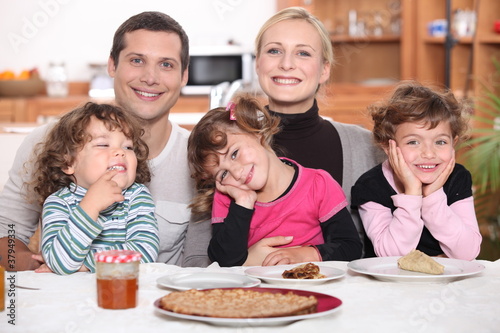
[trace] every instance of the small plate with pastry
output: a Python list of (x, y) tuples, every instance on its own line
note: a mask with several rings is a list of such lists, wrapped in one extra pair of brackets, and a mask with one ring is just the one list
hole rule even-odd
[(250, 288), (219, 288), (199, 290), (174, 291), (156, 300), (154, 306), (157, 312), (166, 316), (189, 320), (200, 321), (216, 325), (240, 327), (285, 325), (300, 320), (325, 316), (337, 311), (343, 303), (340, 299), (326, 294), (302, 290), (275, 288), (263, 288), (254, 287)]
[(272, 284), (291, 284), (310, 285), (321, 284), (336, 279), (342, 278), (346, 273), (344, 270), (312, 263), (305, 263), (303, 264), (281, 265), (249, 268), (245, 270), (245, 274), (251, 277), (258, 278), (265, 282)]
[(404, 256), (384, 257), (379, 257), (360, 259), (349, 262), (347, 266), (351, 270), (358, 273), (372, 276), (380, 280), (387, 281), (412, 282), (448, 282), (480, 273), (485, 267), (481, 264), (475, 261), (469, 261), (456, 259), (437, 257), (431, 257), (418, 250), (414, 250)]

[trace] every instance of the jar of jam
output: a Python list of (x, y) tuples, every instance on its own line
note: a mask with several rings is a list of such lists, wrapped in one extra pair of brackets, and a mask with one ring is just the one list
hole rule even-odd
[(140, 253), (128, 250), (109, 250), (95, 253), (96, 265), (97, 295), (99, 307), (107, 309), (124, 309), (136, 307), (137, 303), (139, 265), (141, 257)]

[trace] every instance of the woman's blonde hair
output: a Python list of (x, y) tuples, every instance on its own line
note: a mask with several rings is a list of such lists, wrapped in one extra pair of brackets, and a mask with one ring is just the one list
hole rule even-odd
[(255, 48), (256, 56), (259, 57), (262, 49), (262, 41), (264, 33), (272, 26), (279, 22), (287, 20), (304, 20), (313, 26), (317, 31), (320, 37), (322, 45), (322, 55), (323, 61), (327, 63), (331, 66), (334, 64), (334, 53), (329, 33), (321, 21), (305, 9), (300, 7), (289, 7), (280, 11), (271, 17), (263, 24), (258, 33), (255, 40)]
[(68, 175), (63, 171), (73, 164), (79, 151), (92, 139), (86, 130), (93, 117), (103, 122), (107, 129), (111, 131), (116, 130), (123, 132), (125, 136), (133, 142), (133, 149), (137, 158), (137, 169), (135, 182), (145, 183), (150, 181), (151, 175), (147, 160), (149, 152), (148, 146), (141, 138), (144, 132), (138, 118), (132, 114), (124, 111), (118, 107), (107, 104), (97, 104), (89, 101), (82, 107), (73, 110), (63, 115), (49, 132), (44, 141), (36, 147), (38, 153), (34, 163), (34, 170), (31, 185), (38, 196), (37, 200), (41, 205), (48, 196), (64, 187), (69, 187), (72, 182), (78, 183), (73, 175)]
[(259, 136), (261, 144), (268, 149), (271, 149), (273, 135), (279, 131), (279, 118), (270, 115), (259, 103), (256, 99), (246, 96), (240, 96), (232, 105), (225, 108), (220, 107), (208, 111), (192, 130), (188, 142), (188, 158), (192, 171), (192, 176), (195, 181), (197, 193), (190, 206), (194, 214), (203, 216), (211, 211), (213, 196), (215, 192), (215, 181), (207, 169), (217, 167), (222, 148), (226, 147), (228, 140), (228, 133), (248, 134)]

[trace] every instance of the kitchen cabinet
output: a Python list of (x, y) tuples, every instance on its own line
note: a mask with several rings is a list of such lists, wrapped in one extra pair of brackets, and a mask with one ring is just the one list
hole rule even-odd
[(411, 74), (410, 67), (406, 65), (406, 54), (412, 54), (412, 44), (407, 42), (412, 39), (407, 35), (412, 32), (411, 27), (402, 26), (401, 21), (406, 19), (409, 0), (289, 0), (277, 0), (277, 6), (278, 10), (291, 6), (300, 6), (307, 9), (321, 20), (329, 32), (333, 44), (336, 63), (332, 71), (331, 81), (340, 84), (381, 85), (389, 85), (402, 79), (409, 78)]
[(327, 117), (339, 122), (358, 125), (369, 130), (373, 128), (372, 118), (368, 116), (367, 106), (384, 99), (388, 97), (392, 91), (393, 86), (365, 86), (354, 84), (338, 84), (332, 83), (326, 87), (324, 94), (320, 93), (317, 97), (320, 115)]
[(189, 96), (185, 95), (181, 95), (177, 102), (171, 110), (171, 113), (206, 113), (209, 109), (210, 103), (208, 95), (191, 95)]
[(26, 121), (26, 100), (23, 98), (0, 98), (0, 122), (21, 122)]
[[(457, 38), (450, 52), (449, 73), (447, 78), (445, 56), (445, 37), (429, 36), (428, 25), (432, 21), (447, 18), (446, 11), (447, 0), (277, 0), (278, 10), (291, 6), (301, 6), (309, 10), (321, 20), (329, 31), (334, 48), (337, 64), (333, 67), (331, 80), (338, 84), (380, 84), (394, 80), (416, 79), (424, 83), (443, 85), (447, 84), (459, 96), (478, 96), (481, 92), (481, 82), (486, 82), (494, 69), (491, 59), (494, 55), (500, 59), (500, 34), (493, 31), (494, 22), (500, 19), (500, 0), (450, 0), (451, 23), (458, 9), (476, 11), (477, 23), (475, 36), (464, 36)], [(349, 14), (356, 12), (357, 19), (364, 28), (364, 34), (353, 36), (349, 24)]]
[(45, 96), (40, 96), (28, 98), (26, 102), (26, 118), (28, 122), (46, 123), (52, 119), (58, 117), (71, 110), (83, 105), (87, 102), (92, 100), (86, 95), (70, 95), (66, 97), (56, 98)]
[[(359, 87), (355, 85), (337, 85), (333, 84), (327, 87), (327, 96), (318, 96), (321, 115), (328, 117), (340, 122), (357, 124), (366, 128), (372, 129), (371, 121), (366, 114), (366, 106), (384, 97), (388, 87)], [(28, 123), (44, 123), (90, 101), (114, 103), (114, 100), (94, 100), (85, 95), (73, 95), (63, 98), (52, 98), (42, 95), (28, 98), (0, 98), (0, 122), (7, 123), (23, 122)], [(195, 96), (180, 96), (175, 106), (171, 109), (171, 113), (206, 113), (209, 109), (209, 97), (205, 95), (197, 95)], [(263, 105), (267, 104), (267, 98), (263, 96), (255, 96)], [(193, 125), (184, 127), (191, 129)]]
[[(49, 97), (45, 95), (40, 95), (32, 97), (18, 98), (6, 98), (0, 97), (0, 122), (7, 123), (21, 122), (34, 123), (45, 123), (64, 114), (65, 113), (90, 101), (101, 103), (114, 103), (114, 99), (94, 99), (85, 94), (78, 93), (67, 97), (57, 98)], [(203, 113), (207, 112), (209, 108), (209, 100), (208, 96), (181, 96), (176, 104), (170, 112), (177, 113), (184, 113), (188, 112)]]
[(446, 0), (420, 0), (413, 3), (413, 9), (416, 16), (417, 27), (415, 39), (417, 52), (416, 63), (416, 77), (422, 81), (428, 81), (443, 84), (448, 80), (450, 88), (459, 95), (472, 96), (481, 96), (482, 88), (481, 84), (487, 82), (490, 75), (495, 71), (491, 60), (494, 55), (500, 60), (500, 34), (493, 31), (494, 21), (500, 19), (500, 0), (450, 0), (452, 16), (450, 20), (454, 19), (453, 13), (460, 9), (476, 10), (477, 18), (477, 28), (474, 36), (465, 36), (456, 38), (455, 43), (450, 52), (450, 63), (449, 80), (445, 75), (445, 37), (430, 37), (426, 25), (433, 20), (446, 18)]

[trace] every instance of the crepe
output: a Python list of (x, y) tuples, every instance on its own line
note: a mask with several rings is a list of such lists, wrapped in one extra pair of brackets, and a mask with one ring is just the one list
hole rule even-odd
[(316, 313), (318, 301), (315, 296), (302, 296), (289, 292), (285, 294), (277, 293), (265, 292), (243, 289), (217, 289), (199, 290), (192, 289), (185, 291), (177, 292), (173, 292), (161, 298), (160, 305), (163, 309), (183, 314), (209, 317), (226, 318), (262, 318), (288, 316)]
[(289, 270), (285, 270), (282, 274), (282, 277), (286, 279), (319, 279), (327, 277), (320, 273), (320, 267), (312, 263), (308, 263), (296, 267)]
[(424, 253), (418, 250), (413, 250), (408, 254), (398, 259), (398, 267), (405, 270), (425, 273), (430, 274), (439, 275), (444, 273), (444, 266), (440, 264)]

